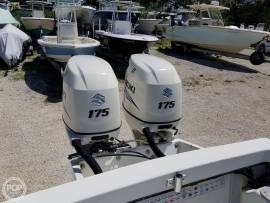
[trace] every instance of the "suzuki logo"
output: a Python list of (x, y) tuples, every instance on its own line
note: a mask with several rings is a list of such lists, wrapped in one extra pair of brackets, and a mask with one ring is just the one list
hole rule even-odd
[(91, 103), (97, 106), (100, 106), (105, 103), (105, 96), (104, 96), (100, 94), (98, 94), (94, 95), (91, 99)]
[(173, 94), (171, 89), (170, 88), (166, 88), (163, 90), (163, 94), (162, 92), (163, 96), (164, 96), (168, 98), (170, 98)]

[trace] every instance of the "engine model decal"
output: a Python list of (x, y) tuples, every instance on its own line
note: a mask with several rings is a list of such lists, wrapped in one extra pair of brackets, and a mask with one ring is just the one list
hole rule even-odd
[(158, 105), (158, 109), (171, 109), (175, 107), (175, 101), (168, 101), (166, 102), (159, 102)]
[(90, 109), (88, 118), (92, 118), (107, 117), (109, 115), (110, 111), (110, 109), (108, 108), (104, 108), (106, 109), (99, 109), (91, 110)]
[(136, 89), (135, 86), (134, 86), (129, 82), (126, 80), (125, 83), (125, 87), (127, 88), (134, 94)]
[(181, 117), (171, 121), (160, 122), (150, 121), (146, 121), (141, 119), (137, 117), (131, 113), (125, 108), (124, 103), (123, 106), (122, 104), (123, 108), (125, 111), (126, 112), (131, 116), (137, 120), (138, 120), (144, 123), (151, 124), (167, 124), (177, 122), (181, 120), (182, 119)]
[(139, 110), (139, 108), (134, 101), (128, 92), (126, 88), (124, 90), (125, 98), (129, 101)]

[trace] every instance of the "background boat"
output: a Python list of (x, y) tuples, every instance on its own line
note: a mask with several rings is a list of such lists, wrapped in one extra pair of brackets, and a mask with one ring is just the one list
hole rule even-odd
[[(95, 35), (98, 40), (100, 40), (103, 45), (113, 50), (128, 56), (135, 53), (141, 53), (148, 50), (148, 48), (155, 42), (159, 40), (155, 36), (134, 33), (134, 28), (132, 23), (134, 7), (136, 7), (132, 1), (104, 1), (104, 4), (109, 5), (112, 9), (112, 18), (107, 20), (107, 25), (104, 29), (99, 22), (99, 28), (95, 31)], [(99, 19), (94, 19), (98, 22), (102, 21)], [(118, 10), (123, 6), (124, 10)], [(123, 14), (125, 15), (118, 15)]]
[(57, 38), (56, 36), (45, 36), (41, 38), (43, 39), (39, 39), (38, 42), (46, 56), (47, 57), (54, 60), (58, 62), (67, 62), (69, 58), (70, 58), (75, 55), (94, 55), (97, 47), (101, 44), (97, 41), (93, 39), (86, 37), (79, 37), (74, 41), (68, 41), (60, 43), (58, 43)]
[[(96, 48), (101, 44), (96, 40), (91, 38), (78, 36), (77, 19), (76, 12), (81, 5), (78, 3), (64, 1), (62, 2), (58, 1), (56, 4), (57, 18), (57, 36), (44, 36), (38, 40), (38, 44), (40, 45), (42, 50), (42, 54), (49, 59), (58, 62), (62, 62), (64, 63), (68, 61), (68, 59), (75, 55), (94, 55)], [(65, 15), (67, 11), (70, 15)]]
[(201, 48), (232, 53), (237, 53), (244, 49), (248, 49), (252, 45), (259, 42), (261, 40), (266, 36), (270, 35), (270, 32), (259, 31), (253, 30), (241, 29), (234, 27), (207, 26), (176, 26), (168, 28), (166, 36), (171, 40), (177, 42)]
[(187, 19), (183, 22), (179, 19), (173, 22), (172, 26), (168, 27), (165, 36), (169, 39), (174, 43), (179, 43), (183, 45), (190, 46), (217, 51), (232, 53), (237, 53), (244, 49), (248, 49), (253, 45), (261, 41), (266, 36), (270, 35), (270, 33), (265, 31), (240, 28), (236, 26), (224, 26), (224, 24), (221, 12), (223, 10), (228, 10), (230, 9), (222, 6), (216, 5), (216, 1), (215, 4), (199, 4), (191, 5), (190, 7), (197, 12), (197, 19), (194, 15)]
[(55, 29), (55, 19), (53, 18), (46, 18), (45, 15), (44, 8), (45, 10), (45, 5), (49, 5), (51, 4), (46, 2), (40, 1), (27, 1), (27, 3), (31, 5), (31, 17), (21, 17), (21, 20), (24, 27), (27, 33), (29, 33), (32, 37), (37, 38), (38, 38), (42, 35), (48, 35), (52, 33)]

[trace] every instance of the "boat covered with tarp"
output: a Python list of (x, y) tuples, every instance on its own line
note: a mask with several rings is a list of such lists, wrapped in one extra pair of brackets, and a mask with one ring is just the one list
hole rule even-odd
[(3, 60), (8, 66), (13, 66), (17, 64), (23, 59), (25, 54), (28, 49), (30, 44), (31, 44), (31, 38), (26, 34), (16, 27), (11, 24), (7, 24), (1, 29), (0, 30), (0, 56)]

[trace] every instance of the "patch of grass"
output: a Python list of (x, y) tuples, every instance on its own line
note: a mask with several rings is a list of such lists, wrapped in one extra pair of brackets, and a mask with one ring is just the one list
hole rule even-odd
[(10, 77), (14, 80), (23, 80), (25, 76), (25, 72), (20, 68), (21, 69), (17, 69), (17, 71), (12, 71), (12, 74), (11, 72)]
[(0, 72), (1, 76), (3, 73), (11, 80), (24, 80), (25, 84), (32, 90), (36, 92), (47, 96), (46, 102), (54, 102), (52, 103), (58, 102), (62, 100), (62, 79), (60, 71), (52, 67), (51, 64), (46, 61), (41, 59), (35, 51), (34, 54), (30, 56), (27, 56), (25, 60), (16, 67), (8, 69), (6, 68), (2, 70), (0, 64)]
[(7, 71), (1, 70), (0, 71), (0, 77), (4, 77), (6, 72)]
[(170, 40), (167, 39), (163, 37), (159, 39), (157, 43), (156, 41), (155, 47), (162, 49), (166, 49), (171, 47), (171, 43)]
[(20, 63), (17, 67), (13, 68), (12, 68), (8, 71), (8, 75), (11, 79), (16, 80), (24, 80), (25, 78), (26, 71), (29, 72), (27, 73), (33, 75), (37, 74), (36, 68), (43, 64), (35, 64), (35, 67), (33, 64), (36, 59), (38, 56), (38, 55), (35, 51), (34, 54), (30, 56), (27, 56), (24, 61)]
[(4, 77), (8, 76), (10, 79), (15, 80), (24, 80), (27, 73), (28, 76), (31, 75), (31, 77), (35, 78), (39, 77), (39, 70), (45, 68), (43, 67), (47, 65), (47, 63), (45, 63), (39, 59), (37, 52), (34, 52), (33, 55), (29, 56), (26, 57), (21, 63), (16, 66), (18, 67), (13, 67), (8, 69), (6, 64), (2, 61), (0, 63), (0, 77)]

